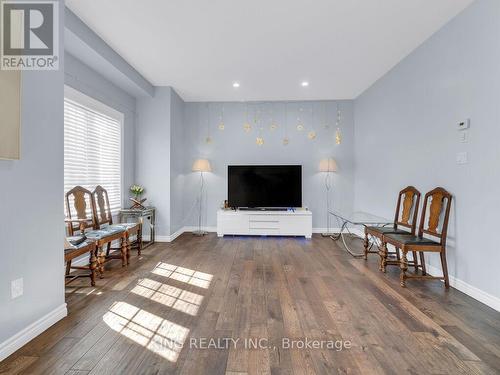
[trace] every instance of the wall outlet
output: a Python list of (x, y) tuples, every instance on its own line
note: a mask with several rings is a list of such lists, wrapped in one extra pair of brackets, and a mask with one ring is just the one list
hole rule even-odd
[(468, 157), (467, 152), (460, 152), (456, 154), (456, 163), (459, 164), (466, 164), (468, 161)]
[(464, 130), (469, 128), (470, 126), (470, 119), (466, 119), (464, 120), (459, 122), (457, 126), (458, 130)]
[(21, 278), (11, 281), (11, 298), (14, 299), (19, 297), (23, 295), (23, 288), (24, 290), (23, 282), (23, 278)]

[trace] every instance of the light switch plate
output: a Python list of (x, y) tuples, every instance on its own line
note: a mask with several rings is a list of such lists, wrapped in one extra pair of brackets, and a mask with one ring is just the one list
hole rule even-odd
[(23, 282), (23, 278), (21, 278), (11, 281), (11, 298), (14, 299), (19, 297), (23, 295), (23, 287), (24, 289)]
[(459, 164), (466, 164), (468, 161), (468, 157), (467, 152), (458, 152), (456, 155), (456, 163)]
[(458, 130), (465, 130), (469, 128), (470, 126), (470, 119), (467, 119), (460, 121), (457, 126)]

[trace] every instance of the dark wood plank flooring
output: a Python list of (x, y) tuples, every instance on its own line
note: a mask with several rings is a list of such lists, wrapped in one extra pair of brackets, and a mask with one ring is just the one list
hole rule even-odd
[[(133, 254), (130, 267), (122, 269), (117, 261), (109, 263), (106, 275), (95, 288), (89, 287), (86, 279), (78, 280), (67, 288), (68, 316), (19, 350), (0, 364), (0, 373), (20, 374), (274, 374), (500, 374), (500, 314), (454, 289), (446, 291), (441, 282), (409, 281), (406, 289), (400, 288), (397, 267), (390, 267), (387, 274), (379, 273), (375, 254), (367, 261), (352, 258), (336, 243), (316, 235), (310, 240), (288, 238), (242, 237), (217, 238), (214, 233), (202, 238), (185, 233), (172, 244), (157, 244), (145, 250), (141, 259)], [(305, 339), (343, 344), (342, 350), (327, 348), (283, 348), (283, 337), (303, 344)], [(201, 338), (216, 339), (217, 348), (189, 347), (190, 342), (202, 346)], [(244, 346), (247, 338), (260, 339), (267, 348), (252, 349)], [(229, 338), (240, 339), (235, 346)]]

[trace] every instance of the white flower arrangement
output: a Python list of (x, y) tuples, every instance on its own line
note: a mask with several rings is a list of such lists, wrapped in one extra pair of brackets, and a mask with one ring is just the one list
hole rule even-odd
[(137, 197), (138, 197), (143, 193), (145, 189), (141, 186), (135, 184), (130, 187), (130, 191)]

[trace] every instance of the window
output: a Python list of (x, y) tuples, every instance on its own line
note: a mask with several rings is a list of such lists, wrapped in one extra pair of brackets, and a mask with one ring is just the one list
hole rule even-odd
[(115, 215), (121, 207), (121, 167), (122, 129), (123, 115), (86, 96), (66, 87), (64, 106), (64, 188), (66, 193), (75, 186), (80, 185), (92, 191), (99, 184), (107, 190), (109, 196), (111, 211)]

